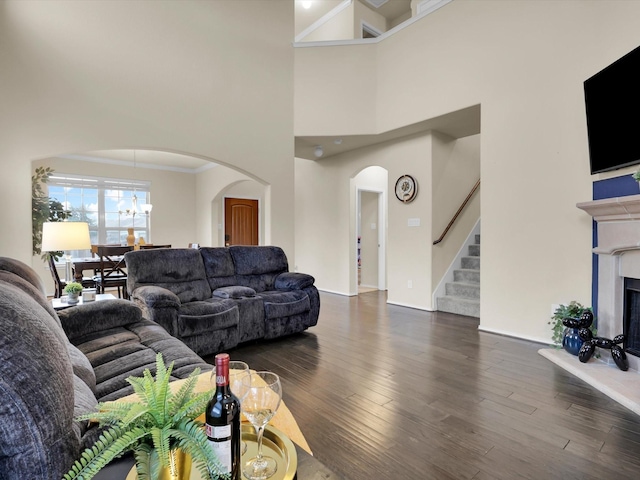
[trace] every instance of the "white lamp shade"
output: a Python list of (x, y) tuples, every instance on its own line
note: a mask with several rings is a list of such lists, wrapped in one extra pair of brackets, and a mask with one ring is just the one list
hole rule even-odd
[(141, 204), (140, 207), (142, 212), (146, 214), (150, 213), (153, 207), (153, 205), (151, 204)]
[(41, 250), (44, 252), (78, 250), (91, 249), (91, 243), (89, 233), (88, 223), (84, 222), (45, 222), (43, 226), (42, 245)]

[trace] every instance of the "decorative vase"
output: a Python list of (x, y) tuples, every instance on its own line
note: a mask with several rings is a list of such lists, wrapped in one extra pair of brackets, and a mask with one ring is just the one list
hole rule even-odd
[(578, 328), (566, 328), (563, 335), (562, 345), (565, 350), (569, 353), (577, 356), (583, 343), (583, 341), (578, 334), (579, 330)]
[(127, 242), (127, 245), (132, 246), (135, 244), (135, 240), (134, 229), (132, 228), (127, 228), (128, 234), (126, 238)]
[(79, 303), (79, 293), (77, 292), (73, 293), (68, 293), (67, 298), (67, 303), (70, 304), (75, 304)]
[(192, 461), (191, 456), (187, 454), (181, 449), (172, 449), (170, 452), (170, 465), (161, 469), (158, 479), (161, 480), (189, 480), (191, 475), (191, 469)]

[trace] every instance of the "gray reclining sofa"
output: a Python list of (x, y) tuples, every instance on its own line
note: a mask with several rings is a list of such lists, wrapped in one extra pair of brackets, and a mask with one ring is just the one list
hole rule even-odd
[(0, 478), (8, 480), (60, 480), (86, 447), (92, 446), (99, 434), (98, 427), (74, 420), (76, 416), (94, 410), (99, 401), (115, 400), (134, 392), (125, 379), (130, 376), (141, 376), (147, 367), (154, 373), (156, 354), (161, 352), (166, 363), (175, 362), (172, 378), (185, 378), (197, 367), (205, 371), (213, 369), (185, 345), (152, 321), (142, 318), (140, 309), (131, 302), (124, 300), (105, 300), (77, 306), (56, 312), (46, 297), (39, 276), (31, 267), (15, 259), (0, 256)]
[(156, 249), (133, 251), (125, 254), (128, 276), (127, 286), (130, 297), (143, 310), (143, 316), (161, 325), (173, 336), (181, 340), (198, 354), (204, 356), (215, 354), (249, 341), (275, 338), (303, 331), (317, 324), (320, 305), (319, 294), (310, 275), (288, 271), (287, 257), (281, 248), (273, 246), (233, 246), (192, 249)]

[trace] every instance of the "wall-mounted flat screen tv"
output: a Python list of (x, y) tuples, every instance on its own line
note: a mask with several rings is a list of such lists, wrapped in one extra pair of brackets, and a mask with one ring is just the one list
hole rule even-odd
[(640, 163), (640, 46), (585, 81), (584, 86), (590, 164), (591, 174), (613, 170)]

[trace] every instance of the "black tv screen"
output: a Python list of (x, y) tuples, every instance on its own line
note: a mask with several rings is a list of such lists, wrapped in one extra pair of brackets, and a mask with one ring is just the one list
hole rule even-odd
[(640, 46), (585, 81), (584, 87), (591, 174), (613, 170), (640, 163)]

